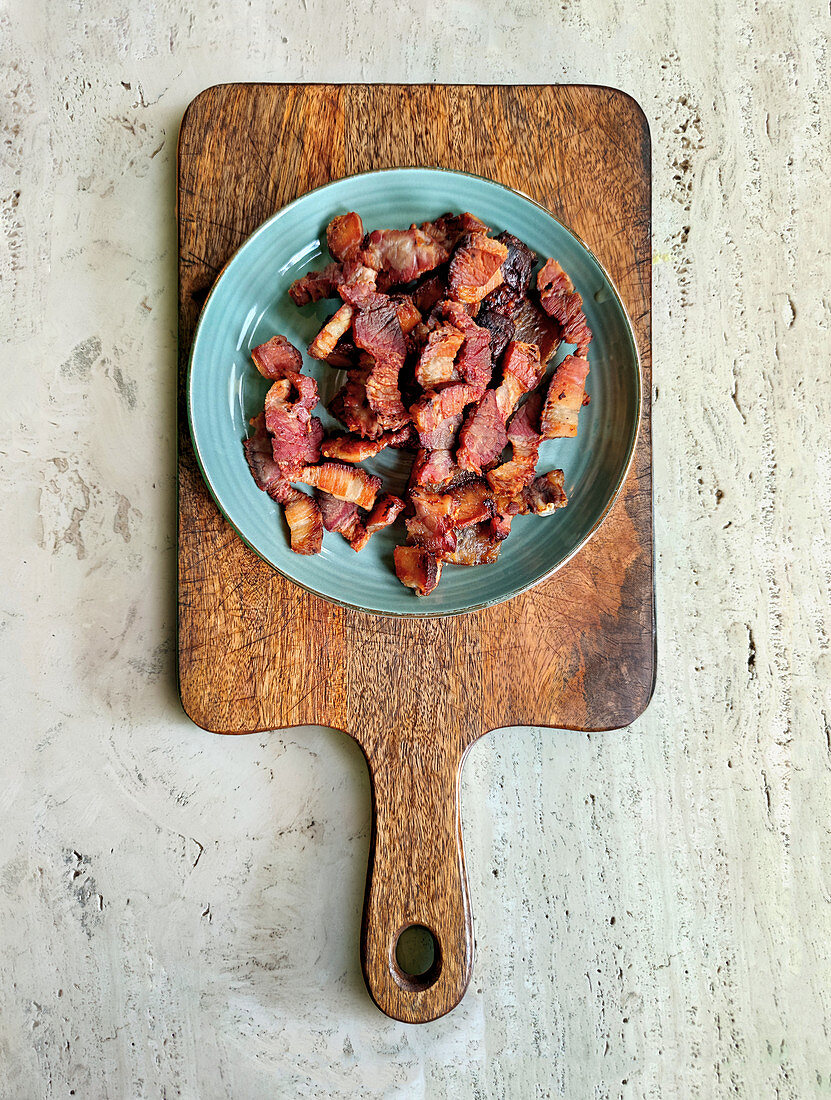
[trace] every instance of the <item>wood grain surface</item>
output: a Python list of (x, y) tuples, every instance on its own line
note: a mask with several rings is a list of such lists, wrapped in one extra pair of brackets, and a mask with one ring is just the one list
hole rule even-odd
[[(197, 724), (220, 733), (243, 733), (317, 722), (344, 730), (361, 744), (371, 773), (374, 815), (362, 948), (366, 983), (379, 1008), (398, 1019), (419, 1022), (438, 1017), (458, 1003), (471, 976), (472, 938), (458, 810), (458, 783), (463, 755), (476, 739), (493, 728), (525, 724), (591, 730), (624, 727), (642, 712), (651, 696), (655, 672), (650, 423), (651, 364), (650, 141), (646, 120), (634, 100), (608, 88), (579, 86), (491, 87), (472, 86), (226, 85), (205, 90), (187, 109), (179, 140), (179, 682), (184, 709)], [(357, 172), (399, 165), (428, 165), (471, 171), (515, 187), (546, 206), (585, 240), (611, 273), (635, 327), (643, 369), (643, 417), (636, 457), (622, 494), (598, 533), (561, 572), (529, 592), (494, 608), (448, 619), (402, 620), (344, 610), (306, 592), (279, 575), (247, 549), (219, 514), (199, 474), (190, 444), (183, 400), (188, 351), (200, 307), (223, 264), (251, 231), (284, 204), (314, 187)], [(437, 936), (442, 961), (426, 984), (408, 981), (392, 963), (397, 933), (410, 923), (426, 924)]]

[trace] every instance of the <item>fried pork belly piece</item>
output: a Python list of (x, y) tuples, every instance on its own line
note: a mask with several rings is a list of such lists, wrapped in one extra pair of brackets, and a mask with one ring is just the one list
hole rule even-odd
[(484, 522), (495, 515), (496, 506), (492, 490), (488, 483), (481, 479), (475, 479), (448, 491), (447, 495), (453, 500), (450, 516), (455, 531), (459, 531), (472, 525)]
[(382, 360), (377, 362), (368, 375), (366, 385), (367, 400), (374, 411), (383, 430), (395, 431), (410, 423), (412, 417), (403, 404), (398, 384), (399, 368), (390, 360)]
[(452, 551), (440, 554), (440, 560), (448, 564), (471, 566), (494, 563), (499, 555), (502, 540), (495, 536), (490, 522), (481, 522), (458, 531), (456, 548)]
[(448, 517), (426, 514), (408, 518), (405, 521), (408, 534), (408, 542), (435, 554), (450, 552), (456, 547), (457, 537)]
[(442, 325), (432, 330), (429, 334), (420, 355), (415, 370), (415, 379), (424, 390), (431, 390), (448, 383), (461, 381), (461, 376), (455, 365), (456, 356), (465, 339), (464, 334), (453, 325)]
[(358, 257), (365, 265), (388, 274), (396, 284), (405, 284), (434, 269), (449, 259), (449, 251), (435, 237), (414, 225), (406, 230), (376, 230), (370, 233), (366, 240), (366, 245), (359, 253)]
[(403, 333), (405, 337), (418, 325), (422, 323), (422, 314), (416, 306), (412, 297), (408, 295), (396, 295), (392, 299), (401, 327)]
[(339, 340), (349, 329), (355, 312), (353, 307), (345, 302), (326, 323), (309, 346), (308, 351), (309, 355), (320, 360), (326, 360), (333, 352)]
[(505, 540), (510, 533), (513, 520), (518, 513), (508, 512), (498, 512), (487, 526), (489, 535), (497, 542), (501, 542)]
[(507, 249), (507, 256), (502, 266), (504, 284), (522, 298), (527, 294), (533, 268), (537, 261), (537, 255), (523, 242), (511, 233), (506, 231), (499, 234), (495, 239), (505, 245)]
[(400, 448), (412, 445), (412, 431), (409, 424), (397, 431), (384, 433), (372, 440), (353, 435), (329, 437), (322, 442), (320, 452), (323, 457), (351, 463), (357, 463), (375, 456), (387, 447)]
[(456, 456), (457, 462), (461, 469), (478, 473), (497, 462), (507, 442), (504, 413), (499, 408), (497, 391), (491, 389), (486, 392), (473, 410), (468, 415), (459, 433), (459, 443)]
[(356, 367), (359, 349), (355, 345), (351, 337), (351, 333), (347, 331), (338, 341), (333, 350), (325, 359), (326, 363), (336, 369), (352, 370)]
[(524, 298), (510, 287), (505, 284), (501, 283), (483, 299), (480, 307), (500, 314), (511, 319), (521, 307)]
[(459, 532), (470, 526), (487, 521), (495, 515), (495, 504), (490, 487), (480, 478), (443, 493), (434, 493), (419, 487), (411, 488), (410, 500), (415, 516), (406, 520), (409, 541), (437, 554), (452, 553), (456, 546)]
[(430, 450), (445, 450), (452, 447), (464, 408), (481, 396), (482, 388), (466, 383), (453, 383), (438, 391), (426, 394), (411, 407), (410, 412), (423, 448)]
[(364, 469), (339, 462), (329, 461), (317, 466), (304, 466), (293, 476), (293, 480), (320, 489), (341, 500), (351, 502), (365, 509), (371, 509), (382, 486), (381, 478), (368, 474)]
[(456, 367), (463, 381), (485, 388), (491, 382), (492, 368), (491, 337), (488, 329), (481, 326), (469, 316), (461, 304), (451, 301), (445, 301), (442, 306), (443, 316), (464, 335), (464, 341), (456, 358)]
[(275, 335), (269, 341), (254, 348), (250, 354), (257, 369), (262, 376), (273, 381), (285, 378), (288, 374), (301, 372), (303, 365), (302, 354), (282, 335)]
[(510, 502), (498, 501), (499, 510), (490, 522), (489, 530), (497, 540), (504, 540), (510, 532), (512, 522), (516, 515), (532, 513), (544, 517), (567, 505), (568, 501), (563, 487), (564, 475), (562, 470), (552, 470), (543, 475), (537, 476)]
[(306, 494), (300, 492), (298, 497), (285, 505), (284, 510), (285, 517), (290, 529), (291, 550), (299, 554), (310, 555), (319, 553), (322, 547), (323, 529), (320, 510), (315, 500)]
[(337, 297), (337, 288), (344, 278), (342, 265), (338, 263), (330, 263), (320, 271), (310, 271), (292, 283), (288, 292), (296, 305), (301, 306), (327, 298)]
[(442, 564), (435, 556), (417, 546), (397, 546), (394, 550), (395, 571), (402, 584), (415, 590), (417, 596), (426, 596), (435, 589), (441, 576)]
[(266, 430), (272, 435), (273, 459), (286, 468), (286, 473), (305, 464), (317, 462), (320, 456), (320, 443), (324, 434), (319, 418), (311, 416), (310, 411), (317, 403), (318, 397), (316, 384), (313, 379), (303, 375), (293, 374), (288, 378), (274, 382), (266, 395), (264, 413)]
[(434, 221), (422, 224), (421, 229), (440, 243), (450, 254), (462, 236), (471, 233), (487, 233), (490, 229), (476, 217), (467, 211), (459, 215), (447, 213)]
[(449, 297), (462, 303), (478, 303), (503, 281), (501, 266), (507, 256), (508, 251), (505, 245), (479, 232), (466, 235), (460, 241), (453, 255), (449, 271)]
[(513, 318), (490, 308), (483, 308), (487, 305), (483, 302), (483, 307), (477, 315), (476, 322), (480, 327), (487, 329), (490, 335), (490, 350), (493, 362), (497, 362), (510, 341), (514, 339), (516, 330), (516, 323)]
[(592, 335), (582, 309), (582, 298), (576, 291), (570, 278), (557, 261), (549, 258), (537, 276), (537, 287), (539, 292), (541, 305), (547, 314), (555, 318), (561, 326), (563, 340), (570, 344), (575, 344), (578, 357), (585, 358)]
[(507, 437), (512, 447), (511, 460), (486, 473), (487, 480), (494, 493), (498, 508), (502, 511), (503, 505), (519, 496), (524, 488), (533, 481), (541, 441), (538, 429), (542, 400), (539, 394), (533, 392), (526, 402), (513, 416), (507, 429)]
[(341, 500), (318, 488), (315, 492), (321, 513), (323, 525), (327, 531), (340, 533), (350, 542), (357, 536), (362, 528), (357, 503)]
[(414, 303), (423, 316), (427, 316), (437, 304), (446, 297), (446, 282), (438, 273), (425, 279), (417, 286), (412, 295)]
[(364, 234), (363, 224), (359, 215), (353, 211), (336, 217), (329, 223), (326, 232), (327, 244), (330, 252), (334, 259), (341, 262), (355, 259), (362, 245)]
[(274, 459), (273, 455), (272, 438), (266, 429), (265, 414), (261, 413), (250, 422), (254, 429), (254, 434), (242, 442), (249, 468), (259, 489), (266, 492), (279, 503), (288, 503), (302, 495), (300, 491), (294, 488), (287, 479), (285, 473)]
[(585, 382), (589, 369), (589, 364), (586, 359), (569, 355), (557, 366), (551, 379), (541, 417), (541, 433), (543, 439), (549, 439), (576, 436), (578, 427), (578, 415), (585, 398)]
[(422, 518), (425, 514), (448, 521), (451, 530), (457, 535), (464, 530), (490, 520), (496, 513), (496, 506), (493, 491), (483, 478), (475, 478), (440, 493), (433, 493), (417, 487), (413, 490), (412, 502), (417, 514)]
[(461, 469), (456, 463), (452, 451), (448, 449), (427, 450), (422, 448), (418, 452), (410, 474), (409, 487), (421, 486), (431, 491), (441, 491), (461, 484), (471, 479), (471, 474)]
[(380, 295), (377, 289), (377, 272), (355, 260), (344, 264), (344, 281), (338, 285), (338, 294), (345, 303), (357, 309), (365, 309), (372, 305)]
[(409, 422), (410, 417), (402, 403), (398, 383), (398, 376), (406, 356), (406, 344), (395, 303), (388, 298), (379, 296), (381, 300), (355, 317), (353, 328), (355, 344), (369, 354), (374, 362), (366, 378), (366, 394), (369, 405), (376, 413), (383, 427), (395, 429)]
[(503, 357), (502, 367), (503, 379), (496, 391), (497, 403), (504, 422), (514, 409), (520, 397), (535, 388), (542, 376), (544, 368), (540, 360), (540, 353), (537, 345), (513, 340), (508, 346)]
[(353, 548), (356, 552), (362, 550), (368, 542), (372, 534), (392, 524), (405, 509), (405, 502), (392, 494), (386, 494), (378, 499), (361, 530), (351, 541)]
[(341, 421), (349, 431), (367, 439), (376, 439), (385, 431), (375, 411), (370, 407), (367, 397), (366, 382), (368, 371), (364, 369), (356, 369), (348, 372), (348, 381), (331, 400), (328, 407), (331, 414)]
[(521, 300), (511, 319), (514, 324), (514, 340), (525, 343), (534, 344), (539, 348), (541, 364), (547, 364), (561, 343), (561, 334), (559, 324), (542, 311), (534, 302), (526, 298)]
[(557, 469), (536, 477), (530, 485), (523, 491), (523, 499), (527, 506), (529, 511), (535, 514), (546, 516), (567, 505), (568, 500), (564, 490), (564, 471)]

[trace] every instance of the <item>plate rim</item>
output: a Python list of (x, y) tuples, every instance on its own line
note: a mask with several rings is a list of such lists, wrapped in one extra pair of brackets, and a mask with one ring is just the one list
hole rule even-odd
[[(186, 378), (186, 411), (190, 441), (200, 474), (219, 512), (245, 546), (277, 573), (313, 596), (352, 612), (393, 619), (436, 619), (453, 618), (508, 602), (550, 579), (584, 548), (605, 521), (620, 496), (632, 467), (638, 447), (643, 417), (643, 372), (640, 351), (631, 318), (614, 281), (603, 263), (581, 236), (541, 203), (520, 189), (472, 172), (424, 164), (391, 166), (343, 176), (305, 191), (277, 210), (255, 228), (238, 246), (219, 270), (204, 301), (195, 325), (188, 355)], [(450, 611), (393, 611), (368, 608), (320, 592), (285, 572), (247, 539), (228, 514), (220, 501), (200, 453), (193, 417), (193, 365), (200, 333), (212, 298), (228, 269), (261, 233), (309, 197), (348, 180), (358, 180), (403, 172), (440, 173), (469, 178), (503, 190), (534, 206), (576, 241), (600, 269), (613, 294), (625, 322), (626, 333), (634, 356), (637, 380), (636, 393), (636, 414), (626, 457), (619, 477), (607, 504), (595, 522), (570, 552), (534, 581), (520, 585), (504, 594)]]

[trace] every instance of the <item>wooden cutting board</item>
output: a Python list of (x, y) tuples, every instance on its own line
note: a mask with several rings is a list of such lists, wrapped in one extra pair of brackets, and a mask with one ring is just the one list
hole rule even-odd
[[(494, 728), (525, 724), (591, 731), (624, 727), (641, 714), (651, 697), (655, 672), (651, 463), (651, 232), (650, 137), (644, 113), (630, 97), (609, 88), (581, 86), (230, 85), (209, 88), (191, 103), (181, 125), (178, 160), (179, 289), (179, 676), (182, 704), (192, 720), (211, 732), (245, 733), (313, 723), (331, 726), (352, 735), (364, 750), (371, 776), (373, 824), (361, 949), (366, 986), (378, 1007), (397, 1019), (418, 1023), (439, 1017), (460, 1002), (471, 975), (473, 941), (459, 815), (459, 777), (464, 754), (475, 740)], [(549, 581), (497, 607), (447, 619), (403, 620), (344, 610), (306, 592), (272, 570), (242, 543), (218, 512), (196, 467), (183, 403), (188, 355), (199, 310), (223, 265), (253, 229), (291, 199), (333, 180), (370, 169), (415, 165), (465, 170), (491, 178), (531, 195), (581, 236), (609, 270), (633, 321), (643, 365), (643, 417), (636, 457), (622, 494), (602, 527), (578, 555)], [(411, 923), (430, 928), (437, 946), (434, 965), (418, 979), (401, 972), (395, 960), (396, 937)]]

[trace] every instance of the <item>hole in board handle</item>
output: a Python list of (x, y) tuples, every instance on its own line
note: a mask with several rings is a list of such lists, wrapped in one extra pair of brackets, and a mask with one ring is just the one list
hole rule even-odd
[(401, 929), (391, 950), (391, 971), (398, 985), (409, 991), (414, 992), (426, 990), (435, 983), (440, 974), (442, 962), (440, 946), (437, 938), (433, 932), (425, 926), (417, 924), (411, 924)]

